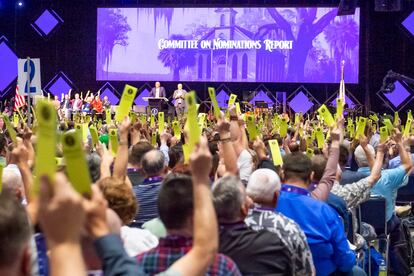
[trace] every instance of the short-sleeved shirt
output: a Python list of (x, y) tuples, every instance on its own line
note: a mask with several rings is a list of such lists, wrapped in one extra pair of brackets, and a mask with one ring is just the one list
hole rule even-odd
[(130, 226), (137, 227), (141, 227), (144, 223), (157, 217), (158, 217), (158, 210), (157, 201), (160, 188), (162, 183), (162, 179), (153, 178), (149, 178), (144, 180), (144, 182), (134, 187), (133, 188), (137, 201), (139, 208), (138, 213), (133, 222)]
[(249, 210), (249, 214), (245, 220), (246, 224), (256, 231), (264, 229), (278, 235), (281, 241), (286, 245), (289, 250), (291, 259), (292, 269), (292, 275), (312, 275), (314, 268), (311, 252), (304, 233), (296, 222), (279, 213), (275, 212), (274, 209), (269, 210), (261, 207), (262, 206), (255, 206), (255, 208)]
[[(386, 200), (386, 217), (387, 221), (391, 219), (395, 211), (395, 203), (397, 195), (398, 189), (403, 186), (407, 185), (408, 181), (408, 175), (403, 165), (396, 168), (392, 169), (381, 170), (381, 177), (374, 186), (371, 190), (371, 195), (376, 195), (383, 196)], [(362, 167), (357, 170), (363, 172), (369, 172), (371, 168), (367, 167)]]

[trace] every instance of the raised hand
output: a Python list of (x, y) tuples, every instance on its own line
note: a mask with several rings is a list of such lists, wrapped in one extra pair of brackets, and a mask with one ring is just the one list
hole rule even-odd
[(95, 238), (101, 237), (108, 234), (109, 232), (106, 215), (107, 203), (103, 195), (98, 186), (94, 185), (92, 187), (92, 195), (90, 200), (84, 200), (83, 205), (86, 215), (87, 221), (86, 219), (85, 227), (91, 236)]
[(190, 161), (189, 163), (190, 167), (193, 177), (200, 178), (208, 178), (209, 175), (212, 167), (212, 156), (209, 149), (207, 140), (204, 136), (200, 138), (200, 142), (196, 145), (193, 151), (190, 155)]

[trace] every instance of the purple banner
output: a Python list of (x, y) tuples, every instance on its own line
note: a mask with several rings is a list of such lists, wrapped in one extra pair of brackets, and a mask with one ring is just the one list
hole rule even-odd
[(357, 84), (359, 71), (359, 40), (360, 10), (357, 8), (355, 15), (337, 17), (337, 8), (322, 8), (317, 8), (98, 8), (97, 41), (97, 80), (132, 81), (209, 81), (232, 82), (288, 82), (333, 83), (340, 81), (340, 62), (345, 59), (345, 82)]

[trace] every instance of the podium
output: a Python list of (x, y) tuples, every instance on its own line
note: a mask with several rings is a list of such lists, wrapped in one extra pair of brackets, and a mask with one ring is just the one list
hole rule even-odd
[(151, 114), (156, 115), (159, 113), (157, 112), (165, 112), (168, 101), (168, 99), (164, 97), (143, 97), (143, 100), (149, 103), (147, 109), (149, 109)]

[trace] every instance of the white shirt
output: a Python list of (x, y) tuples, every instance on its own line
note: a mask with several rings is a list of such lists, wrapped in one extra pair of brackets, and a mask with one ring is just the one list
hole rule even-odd
[(252, 155), (247, 150), (243, 150), (240, 154), (237, 160), (237, 166), (239, 171), (239, 175), (240, 179), (247, 182), (248, 181), (251, 174), (252, 174), (253, 168), (253, 162)]
[(137, 255), (145, 252), (149, 250), (158, 246), (158, 238), (149, 231), (145, 229), (142, 229), (125, 226), (121, 226), (121, 237), (124, 243), (124, 247), (130, 257), (133, 257)]
[(79, 110), (78, 106), (78, 102), (81, 100), (77, 100), (75, 99), (73, 106), (73, 108), (72, 108), (74, 111)]
[(156, 88), (155, 98), (156, 96), (158, 99), (160, 92), (160, 88)]

